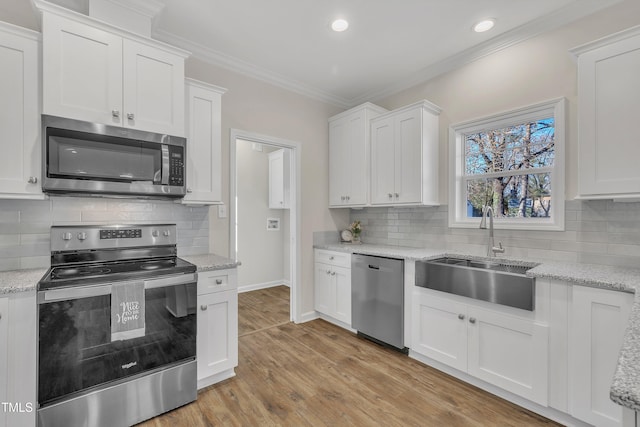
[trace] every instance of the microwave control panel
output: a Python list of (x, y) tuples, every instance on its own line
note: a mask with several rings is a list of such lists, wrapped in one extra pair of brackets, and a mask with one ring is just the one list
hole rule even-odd
[(184, 148), (176, 146), (169, 146), (169, 185), (176, 186), (184, 186)]

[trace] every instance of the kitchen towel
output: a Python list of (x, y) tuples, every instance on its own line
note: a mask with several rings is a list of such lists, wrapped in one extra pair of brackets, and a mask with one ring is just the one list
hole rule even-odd
[(145, 293), (144, 282), (125, 282), (112, 284), (111, 303), (111, 341), (124, 340), (141, 337), (145, 336)]

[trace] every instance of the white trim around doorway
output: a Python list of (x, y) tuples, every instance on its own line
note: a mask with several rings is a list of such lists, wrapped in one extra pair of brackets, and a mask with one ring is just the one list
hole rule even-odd
[(292, 200), (289, 213), (290, 217), (290, 286), (291, 290), (290, 307), (290, 320), (296, 323), (302, 322), (301, 307), (301, 294), (300, 290), (301, 276), (301, 252), (299, 235), (301, 235), (301, 170), (302, 148), (301, 143), (231, 128), (230, 133), (230, 188), (229, 201), (230, 231), (229, 242), (231, 256), (237, 259), (237, 186), (236, 143), (237, 139), (278, 147), (291, 149), (291, 196), (296, 200)]

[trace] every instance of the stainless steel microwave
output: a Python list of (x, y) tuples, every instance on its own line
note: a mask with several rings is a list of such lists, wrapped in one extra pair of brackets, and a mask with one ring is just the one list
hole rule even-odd
[(185, 195), (186, 138), (173, 136), (46, 115), (42, 115), (43, 163), (42, 187), (45, 192), (63, 194), (83, 193), (87, 195), (99, 195), (131, 196), (155, 198), (179, 198)]

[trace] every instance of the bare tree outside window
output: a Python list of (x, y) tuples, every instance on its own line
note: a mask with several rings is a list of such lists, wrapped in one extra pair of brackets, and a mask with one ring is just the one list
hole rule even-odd
[(550, 218), (552, 200), (551, 175), (553, 171), (555, 155), (555, 122), (553, 116), (542, 119), (497, 129), (489, 129), (464, 135), (464, 178), (466, 182), (467, 217), (481, 217), (482, 205), (491, 205), (496, 217), (513, 218)]

